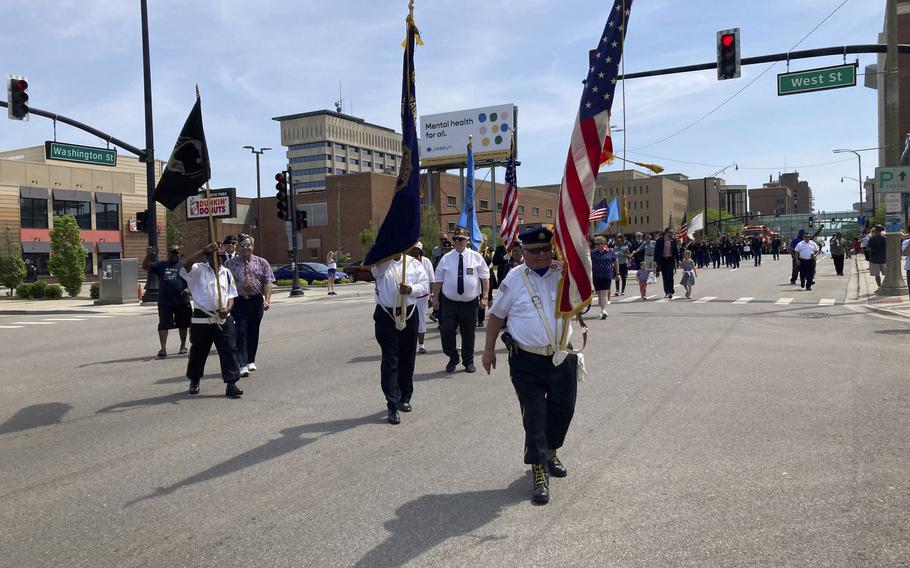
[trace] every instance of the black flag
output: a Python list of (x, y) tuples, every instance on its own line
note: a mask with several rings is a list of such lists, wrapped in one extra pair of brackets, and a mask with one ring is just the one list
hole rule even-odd
[(155, 189), (155, 200), (172, 211), (189, 197), (197, 194), (199, 189), (211, 178), (211, 167), (205, 137), (201, 112), (201, 100), (198, 98), (182, 129), (166, 167)]

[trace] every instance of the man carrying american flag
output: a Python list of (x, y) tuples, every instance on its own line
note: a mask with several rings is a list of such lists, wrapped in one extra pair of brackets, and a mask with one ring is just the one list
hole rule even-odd
[[(576, 398), (576, 380), (585, 373), (582, 355), (568, 352), (569, 318), (590, 304), (592, 295), (591, 262), (587, 236), (597, 172), (604, 158), (608, 161), (614, 157), (609, 136), (609, 116), (631, 0), (616, 0), (593, 56), (572, 137), (558, 203), (555, 235), (546, 228), (526, 228), (521, 234), (525, 263), (510, 271), (499, 287), (499, 294), (491, 309), (482, 364), (488, 374), (496, 365), (495, 345), (504, 320), (508, 318), (510, 331), (502, 336), (510, 352), (508, 360), (513, 384), (521, 406), (525, 438), (524, 463), (531, 465), (533, 481), (532, 500), (539, 505), (549, 502), (549, 476), (564, 477), (569, 473), (557, 455), (557, 450), (562, 446), (574, 413)], [(558, 247), (563, 263), (553, 262), (554, 244)], [(551, 299), (555, 293), (557, 299), (555, 306)]]

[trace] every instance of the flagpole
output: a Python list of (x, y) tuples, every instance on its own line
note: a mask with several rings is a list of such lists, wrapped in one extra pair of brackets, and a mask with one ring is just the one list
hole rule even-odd
[[(208, 215), (209, 239), (210, 243), (216, 242), (214, 220), (212, 212), (212, 205), (210, 199), (210, 185), (208, 179), (205, 184), (205, 195)], [(217, 251), (213, 251), (213, 258), (215, 278), (215, 287), (217, 292), (219, 311), (224, 308), (220, 280), (220, 275), (219, 258)], [(197, 83), (195, 89), (197, 100), (201, 102), (200, 90)]]

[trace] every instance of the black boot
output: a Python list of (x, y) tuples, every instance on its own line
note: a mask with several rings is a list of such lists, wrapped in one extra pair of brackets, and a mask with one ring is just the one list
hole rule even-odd
[(532, 464), (533, 486), (532, 497), (532, 501), (537, 504), (547, 504), (549, 500), (549, 494), (548, 485), (549, 477), (544, 466), (539, 464)]
[(549, 459), (548, 460), (547, 467), (549, 474), (555, 477), (567, 477), (567, 470), (557, 456), (556, 450), (549, 450), (548, 455)]
[(237, 387), (235, 381), (227, 384), (226, 388), (226, 392), (225, 396), (229, 398), (239, 398), (243, 395), (243, 391)]

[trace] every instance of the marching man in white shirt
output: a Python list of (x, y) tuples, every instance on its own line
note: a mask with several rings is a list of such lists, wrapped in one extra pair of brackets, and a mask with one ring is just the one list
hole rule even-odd
[(393, 258), (374, 265), (370, 270), (375, 277), (376, 307), (374, 311), (375, 337), (382, 351), (381, 374), (381, 387), (387, 403), (388, 422), (393, 425), (401, 423), (398, 411), (409, 413), (412, 409), (410, 402), (413, 391), (413, 376), (415, 363), (418, 322), (417, 299), (429, 293), (429, 280), (420, 260), (406, 255), (405, 280), (402, 284), (402, 255), (398, 254)]
[[(417, 352), (423, 354), (427, 353), (424, 341), (427, 327), (427, 314), (429, 302), (429, 289), (427, 294), (417, 298), (418, 321), (417, 340)], [(435, 279), (435, 273), (432, 262), (423, 253), (423, 245), (419, 240), (412, 250), (412, 255), (420, 261), (428, 277), (429, 286), (431, 289)]]
[[(230, 398), (238, 398), (244, 393), (235, 385), (239, 378), (239, 368), (234, 354), (235, 342), (235, 331), (233, 318), (230, 314), (233, 304), (233, 299), (238, 296), (233, 277), (228, 269), (219, 265), (217, 279), (215, 273), (215, 255), (219, 248), (217, 243), (212, 243), (185, 259), (179, 274), (188, 284), (194, 306), (190, 332), (191, 345), (186, 375), (190, 382), (188, 394), (198, 394), (200, 384), (207, 358), (213, 343), (218, 351), (223, 379), (226, 384), (226, 396)], [(194, 262), (203, 256), (207, 260), (200, 262)]]
[(474, 349), (476, 325), (479, 307), (486, 308), (490, 282), (489, 268), (484, 259), (478, 252), (467, 248), (468, 236), (464, 228), (457, 228), (453, 236), (454, 249), (443, 256), (436, 267), (432, 298), (433, 307), (440, 310), (440, 331), (443, 351), (450, 358), (445, 370), (448, 374), (454, 372), (459, 362), (459, 355), (456, 345), (456, 337), (460, 330), (461, 340), (461, 361), (467, 373), (473, 373), (477, 370), (474, 365)]
[(796, 245), (793, 252), (798, 256), (799, 262), (799, 272), (801, 281), (805, 279), (805, 290), (810, 291), (813, 284), (816, 270), (816, 259), (819, 253), (819, 246), (812, 240), (812, 236), (807, 233), (803, 233), (803, 240)]

